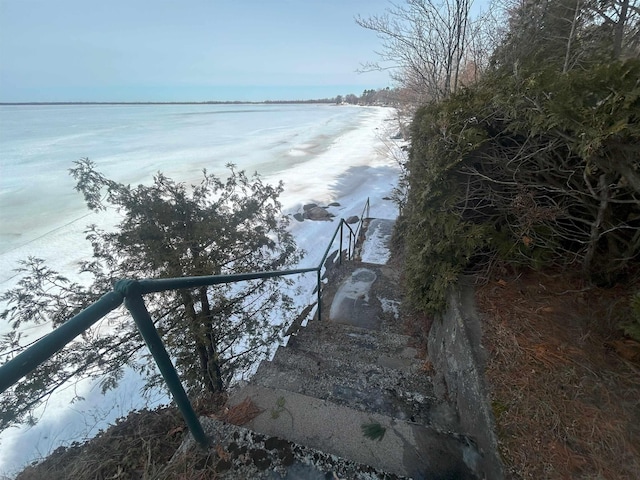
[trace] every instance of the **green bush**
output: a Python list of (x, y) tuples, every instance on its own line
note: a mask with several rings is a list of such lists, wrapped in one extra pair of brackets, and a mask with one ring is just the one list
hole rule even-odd
[(420, 309), (432, 312), (444, 309), (446, 291), (463, 271), (486, 271), (500, 263), (537, 268), (557, 267), (574, 268), (593, 281), (611, 283), (622, 276), (633, 272), (640, 254), (640, 61), (630, 60), (560, 75), (556, 70), (538, 71), (520, 77), (498, 74), (487, 76), (480, 84), (453, 95), (443, 102), (422, 107), (416, 114), (412, 126), (412, 144), (409, 159), (409, 198), (397, 227), (405, 237), (409, 297)]

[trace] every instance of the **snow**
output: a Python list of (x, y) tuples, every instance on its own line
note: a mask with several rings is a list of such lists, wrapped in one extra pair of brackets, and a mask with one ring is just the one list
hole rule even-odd
[(385, 299), (385, 298), (378, 297), (379, 302), (380, 301), (383, 312), (393, 314), (394, 318), (397, 319), (399, 318), (399, 302), (394, 300)]
[(361, 258), (363, 262), (383, 265), (386, 264), (390, 257), (390, 253), (388, 245), (390, 238), (390, 234), (384, 229), (382, 224), (373, 220), (367, 230), (366, 237), (362, 247), (362, 251)]

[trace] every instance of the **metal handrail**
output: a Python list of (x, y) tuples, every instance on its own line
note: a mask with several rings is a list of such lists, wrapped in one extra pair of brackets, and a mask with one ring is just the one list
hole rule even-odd
[[(362, 212), (360, 216), (360, 220), (358, 224), (358, 226), (355, 233), (354, 234), (355, 241), (354, 242), (354, 255), (355, 253), (355, 243), (357, 243), (357, 240), (360, 233), (363, 227), (363, 223), (365, 218), (369, 218), (370, 210), (370, 201), (368, 197), (367, 199)], [(365, 213), (366, 211), (366, 215), (365, 217)]]
[[(0, 393), (4, 392), (105, 316), (123, 304), (129, 310), (165, 381), (195, 440), (204, 447), (209, 446), (209, 441), (194, 411), (171, 360), (155, 327), (142, 297), (145, 294), (170, 290), (189, 288), (308, 273), (317, 271), (318, 320), (321, 321), (321, 271), (337, 235), (340, 230), (339, 262), (342, 263), (342, 252), (343, 226), (347, 225), (349, 232), (349, 243), (348, 258), (352, 259), (351, 240), (354, 239), (354, 253), (357, 236), (345, 220), (341, 219), (319, 264), (315, 267), (278, 271), (256, 272), (239, 274), (139, 280), (127, 279), (116, 282), (113, 291), (107, 293), (95, 302), (61, 325), (0, 367)], [(370, 207), (368, 198), (363, 213)], [(362, 219), (356, 233), (360, 230)]]

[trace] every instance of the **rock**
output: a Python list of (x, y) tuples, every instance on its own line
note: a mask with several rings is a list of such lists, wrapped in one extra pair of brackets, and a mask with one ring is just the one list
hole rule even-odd
[(334, 215), (329, 212), (325, 209), (317, 206), (305, 211), (304, 218), (311, 220), (330, 220)]
[(293, 215), (293, 218), (300, 222), (302, 222), (304, 221), (304, 217), (303, 214), (298, 212)]
[(340, 203), (336, 202), (333, 202), (328, 205), (330, 207), (337, 207), (341, 206)]
[(270, 466), (271, 466), (271, 461), (268, 454), (265, 450), (261, 449), (255, 449), (250, 451), (249, 455), (253, 462), (256, 467), (260, 470), (264, 470)]
[(351, 216), (347, 218), (346, 221), (347, 224), (354, 224), (359, 222), (359, 217), (357, 216)]
[(314, 208), (318, 207), (318, 205), (314, 203), (311, 203), (303, 205), (303, 209), (305, 212)]

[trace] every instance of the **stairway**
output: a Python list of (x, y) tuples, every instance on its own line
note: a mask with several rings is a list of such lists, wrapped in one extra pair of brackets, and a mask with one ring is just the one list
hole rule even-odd
[[(353, 465), (353, 471), (364, 472), (362, 478), (476, 479), (479, 455), (471, 439), (456, 434), (456, 414), (444, 400), (435, 398), (429, 372), (429, 363), (405, 334), (394, 308), (399, 304), (400, 294), (394, 270), (384, 265), (351, 262), (342, 266), (338, 285), (323, 292), (323, 310), (327, 312), (321, 321), (314, 320), (291, 336), (286, 346), (280, 346), (272, 360), (262, 362), (251, 381), (233, 394), (228, 402), (233, 406), (250, 399), (261, 412), (243, 426), (268, 438), (279, 438), (338, 458)], [(288, 474), (271, 478), (312, 478)], [(378, 434), (365, 435), (367, 427)]]

